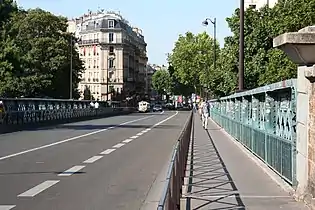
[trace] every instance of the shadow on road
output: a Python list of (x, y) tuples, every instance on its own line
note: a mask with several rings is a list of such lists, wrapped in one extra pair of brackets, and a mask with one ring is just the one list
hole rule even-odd
[(200, 210), (200, 209), (215, 210), (223, 210), (232, 209), (245, 210), (245, 205), (242, 200), (237, 188), (212, 139), (211, 135), (206, 131), (207, 135), (210, 139), (198, 143), (199, 139), (194, 140), (191, 154), (192, 168), (190, 173), (191, 179), (187, 196), (188, 200), (187, 205), (187, 209)]

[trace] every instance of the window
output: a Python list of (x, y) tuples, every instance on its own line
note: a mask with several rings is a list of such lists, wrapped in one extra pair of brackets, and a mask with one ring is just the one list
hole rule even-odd
[(112, 53), (114, 53), (114, 47), (112, 46), (109, 47), (109, 52)]
[(114, 66), (114, 60), (113, 59), (109, 59), (109, 68), (113, 68)]
[(93, 68), (96, 68), (96, 60), (94, 60), (94, 64)]
[(249, 8), (254, 9), (256, 9), (256, 5), (249, 5)]
[(113, 33), (109, 33), (109, 42), (113, 42), (114, 38), (114, 34)]
[(108, 20), (108, 28), (114, 28), (114, 20)]

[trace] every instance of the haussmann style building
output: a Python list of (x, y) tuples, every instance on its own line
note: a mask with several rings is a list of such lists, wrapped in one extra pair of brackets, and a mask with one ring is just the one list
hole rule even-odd
[(148, 60), (146, 50), (147, 45), (142, 34), (141, 29), (130, 26), (129, 22), (118, 13), (109, 11), (100, 10), (96, 12), (89, 12), (78, 18), (73, 19), (68, 21), (68, 31), (73, 32), (78, 39), (77, 45), (80, 57), (84, 61), (85, 67), (85, 71), (82, 75), (82, 80), (79, 85), (79, 89), (81, 94), (81, 98), (84, 98), (84, 91), (87, 87), (95, 100), (113, 100), (120, 97), (120, 100), (126, 98), (134, 97), (137, 95), (142, 95), (148, 93), (148, 85), (147, 64)]

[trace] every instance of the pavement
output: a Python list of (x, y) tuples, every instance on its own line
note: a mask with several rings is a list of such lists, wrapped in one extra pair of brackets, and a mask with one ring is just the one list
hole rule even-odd
[(265, 172), (261, 167), (257, 164), (236, 144), (234, 139), (230, 138), (218, 125), (209, 119), (208, 130), (203, 130), (200, 118), (195, 115), (194, 134), (194, 138), (191, 143), (185, 180), (190, 180), (183, 189), (187, 189), (184, 195), (187, 201), (186, 205), (186, 209), (203, 210), (201, 209), (214, 210), (224, 209), (273, 210), (281, 209), (292, 210), (304, 210), (309, 209), (302, 203), (296, 202), (290, 195), (269, 176)]
[(47, 127), (29, 131), (22, 131), (0, 135), (0, 210), (126, 210), (140, 209), (151, 195), (156, 194), (156, 198), (160, 196), (161, 186), (155, 187), (156, 180), (161, 180), (161, 174), (164, 170), (180, 133), (190, 112), (179, 112), (172, 111), (160, 113), (133, 114), (124, 116), (119, 116)]

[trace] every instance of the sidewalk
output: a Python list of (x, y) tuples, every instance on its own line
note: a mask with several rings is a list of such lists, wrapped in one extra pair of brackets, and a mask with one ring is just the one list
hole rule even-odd
[(224, 133), (220, 127), (210, 119), (207, 132), (202, 127), (200, 117), (195, 114), (194, 136), (194, 140), (191, 144), (191, 153), (188, 158), (186, 180), (190, 178), (190, 183), (186, 188), (188, 192), (183, 191), (184, 197), (188, 197), (186, 209), (202, 210), (200, 209), (215, 210), (239, 209), (246, 210), (274, 210), (278, 209), (293, 210), (307, 210), (303, 203), (298, 203), (286, 192), (279, 186), (251, 159)]

